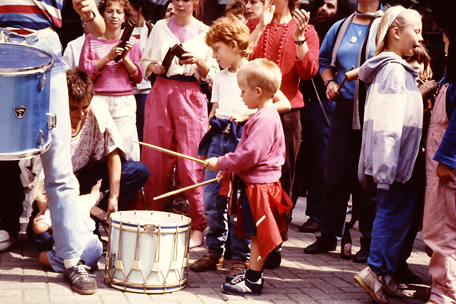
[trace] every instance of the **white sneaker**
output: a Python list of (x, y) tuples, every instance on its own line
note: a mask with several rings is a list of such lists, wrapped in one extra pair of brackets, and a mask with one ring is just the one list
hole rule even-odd
[(376, 302), (381, 304), (384, 303), (389, 303), (387, 298), (383, 292), (383, 285), (381, 281), (379, 276), (372, 271), (368, 265), (367, 267), (362, 270), (358, 274), (353, 277), (361, 286)]

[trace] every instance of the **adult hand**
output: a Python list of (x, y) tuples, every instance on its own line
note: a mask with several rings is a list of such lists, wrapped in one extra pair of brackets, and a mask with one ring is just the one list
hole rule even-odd
[(308, 23), (310, 18), (310, 14), (306, 11), (302, 9), (300, 10), (298, 9), (294, 11), (293, 16), (294, 21), (295, 19), (296, 27), (293, 33), (295, 40), (296, 41), (300, 41), (305, 39), (304, 31)]
[(202, 60), (200, 57), (195, 54), (191, 52), (186, 52), (181, 56), (185, 58), (182, 60), (178, 60), (183, 64), (197, 64), (197, 65), (201, 64)]
[(219, 171), (220, 172), (218, 172), (216, 177), (218, 182), (221, 182), (224, 176), (224, 174), (223, 173)]
[(105, 214), (104, 220), (106, 221), (110, 218), (110, 214), (118, 211), (118, 201), (117, 199), (113, 197), (109, 197), (107, 207), (106, 216)]
[(437, 167), (436, 173), (439, 178), (441, 182), (446, 183), (450, 181), (454, 181), (454, 169), (442, 163), (439, 163)]
[(165, 69), (161, 62), (154, 62), (150, 63), (147, 70), (156, 75), (161, 75), (165, 73)]
[(210, 170), (216, 172), (214, 171), (219, 171), (218, 158), (216, 157), (212, 157), (212, 158), (205, 160), (204, 167), (210, 169)]
[(326, 94), (327, 98), (331, 101), (336, 101), (340, 94), (339, 89), (339, 85), (334, 81), (332, 81), (328, 83), (326, 90)]
[(96, 4), (94, 0), (73, 0), (73, 7), (76, 12), (85, 20), (90, 20), (93, 16), (92, 11), (97, 11), (97, 9)]
[(125, 58), (126, 56), (133, 46), (133, 43), (131, 41), (127, 41), (124, 49), (123, 50), (123, 54), (122, 58)]
[(112, 47), (110, 51), (105, 57), (107, 58), (108, 62), (113, 61), (117, 56), (122, 55), (122, 53), (124, 49), (117, 46), (120, 44), (120, 40), (113, 48)]
[(265, 0), (263, 8), (259, 18), (259, 25), (263, 28), (265, 28), (272, 20), (275, 10), (275, 5), (273, 5), (274, 1), (275, 0)]

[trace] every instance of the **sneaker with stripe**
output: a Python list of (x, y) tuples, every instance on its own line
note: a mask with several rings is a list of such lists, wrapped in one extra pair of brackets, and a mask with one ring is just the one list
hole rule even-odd
[(235, 295), (260, 295), (263, 287), (263, 276), (258, 281), (254, 282), (250, 281), (251, 280), (246, 279), (245, 275), (240, 275), (236, 277), (230, 282), (223, 284), (221, 287), (223, 291), (228, 294)]

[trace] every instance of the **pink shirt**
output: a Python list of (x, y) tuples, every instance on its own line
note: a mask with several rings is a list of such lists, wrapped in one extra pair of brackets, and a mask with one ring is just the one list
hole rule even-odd
[(199, 22), (195, 25), (191, 26), (181, 26), (176, 23), (174, 19), (174, 17), (171, 17), (169, 21), (168, 26), (171, 31), (178, 39), (181, 44), (200, 34), (201, 32), (201, 22)]
[(140, 66), (140, 62), (142, 55), (141, 49), (135, 37), (131, 37), (130, 41), (134, 43), (132, 48), (127, 55), (136, 66), (136, 71), (133, 75), (129, 75), (121, 59), (119, 62), (111, 61), (104, 67), (100, 70), (97, 69), (96, 62), (110, 52), (111, 49), (118, 43), (120, 39), (108, 40), (102, 40), (88, 33), (81, 52), (79, 67), (89, 72), (91, 78), (94, 82), (94, 90), (96, 95), (118, 96), (133, 95), (133, 91), (134, 85), (131, 83), (141, 83), (143, 76), (143, 72)]
[(219, 158), (219, 166), (221, 171), (232, 171), (244, 181), (251, 183), (272, 183), (278, 181), (281, 176), (281, 168), (285, 161), (285, 143), (282, 125), (279, 114), (275, 108), (271, 107), (267, 107), (260, 110), (249, 118), (244, 127), (241, 140), (238, 145), (234, 153), (228, 153)]

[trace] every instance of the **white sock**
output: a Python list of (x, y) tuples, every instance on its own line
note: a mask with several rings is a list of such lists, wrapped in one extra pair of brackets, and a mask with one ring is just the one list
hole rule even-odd
[(79, 256), (78, 258), (64, 259), (64, 267), (66, 268), (70, 268), (76, 266), (77, 264), (80, 260)]

